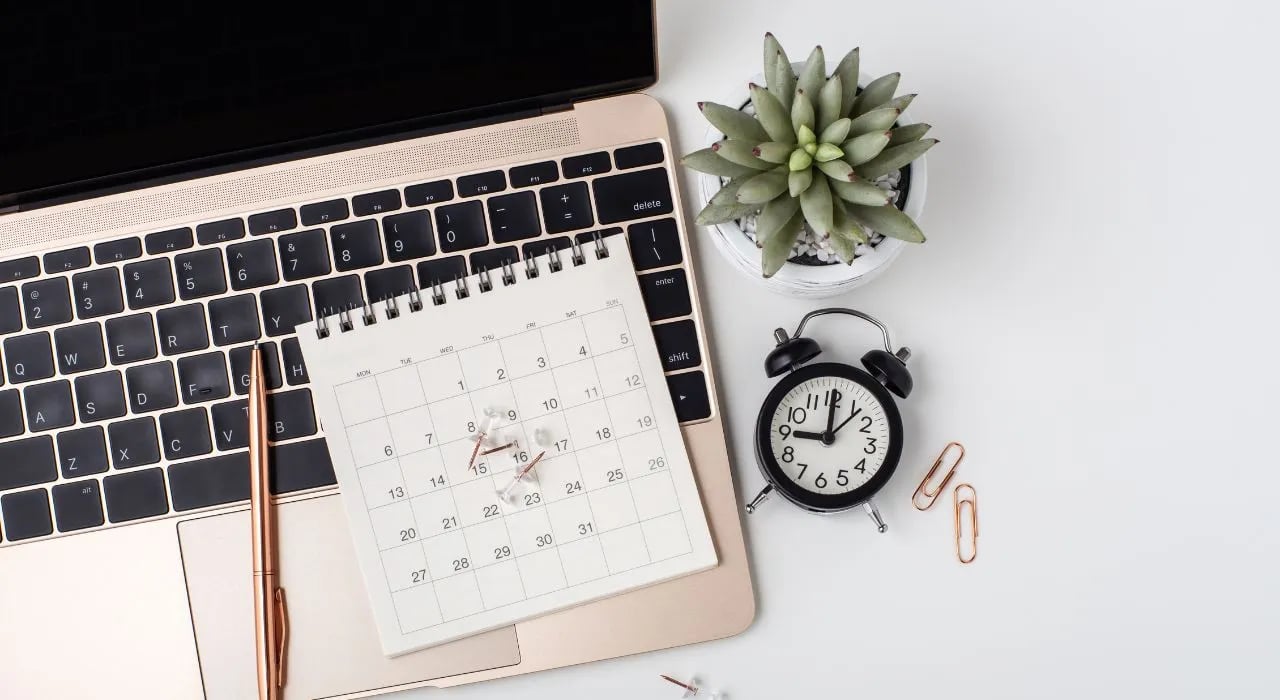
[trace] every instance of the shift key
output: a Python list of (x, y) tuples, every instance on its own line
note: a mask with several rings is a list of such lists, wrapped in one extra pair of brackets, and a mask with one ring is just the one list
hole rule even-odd
[(605, 224), (669, 214), (673, 212), (672, 194), (667, 172), (664, 168), (653, 168), (645, 170), (594, 179), (592, 184), (599, 221)]

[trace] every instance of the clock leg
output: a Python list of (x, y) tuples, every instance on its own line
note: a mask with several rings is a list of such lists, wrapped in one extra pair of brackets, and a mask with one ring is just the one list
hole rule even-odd
[(883, 533), (887, 532), (887, 526), (874, 502), (869, 500), (862, 504), (868, 515), (877, 526), (878, 532)]
[(756, 509), (766, 501), (773, 490), (773, 486), (770, 484), (760, 491), (746, 506), (746, 512), (750, 514), (754, 513)]

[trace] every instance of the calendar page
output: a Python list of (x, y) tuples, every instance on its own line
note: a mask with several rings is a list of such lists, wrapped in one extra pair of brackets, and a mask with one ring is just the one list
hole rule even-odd
[(530, 279), (518, 268), (516, 283), (505, 287), (495, 273), (492, 291), (478, 292), (479, 279), (469, 278), (470, 297), (457, 299), (450, 284), (446, 303), (436, 306), (424, 291), (422, 311), (410, 312), (408, 296), (397, 299), (398, 317), (377, 304), (375, 324), (365, 326), (356, 312), (351, 331), (341, 332), (337, 316), (326, 320), (332, 335), (322, 339), (308, 326), (300, 337), (383, 647), (391, 657), (716, 566), (717, 558), (623, 235), (603, 240), (611, 255), (598, 259), (589, 245), (579, 267), (563, 251), (564, 269), (551, 273), (547, 257), (536, 260), (540, 275)]

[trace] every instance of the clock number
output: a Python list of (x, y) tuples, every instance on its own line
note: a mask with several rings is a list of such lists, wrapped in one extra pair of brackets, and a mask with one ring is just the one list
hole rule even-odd
[(848, 486), (849, 482), (847, 470), (839, 470), (836, 481), (839, 486)]
[(876, 451), (876, 438), (872, 437), (867, 437), (868, 444), (864, 448), (864, 453), (869, 454), (874, 454)]
[(821, 472), (817, 476), (814, 481), (815, 486), (819, 488), (824, 488), (828, 485), (828, 481), (825, 476), (825, 473)]
[(781, 454), (781, 458), (783, 462), (789, 463), (794, 461), (794, 448), (791, 446), (786, 446)]
[(805, 408), (816, 410), (819, 408), (819, 399), (818, 395), (814, 394), (808, 394), (806, 398), (806, 403)]
[(791, 435), (792, 429), (790, 425), (782, 424), (778, 427), (778, 431), (781, 436), (781, 439), (784, 441)]
[(799, 475), (797, 477), (797, 481), (803, 478), (804, 474), (807, 469), (808, 465), (804, 463), (798, 463), (798, 466), (801, 467)]
[(862, 420), (863, 424), (859, 431), (865, 433), (870, 433), (869, 429), (873, 422), (870, 416), (863, 416)]
[(861, 460), (852, 468), (855, 470), (864, 473), (866, 472), (866, 460), (865, 458)]
[(806, 408), (798, 407), (790, 407), (788, 411), (788, 421), (795, 423), (804, 423), (807, 416)]

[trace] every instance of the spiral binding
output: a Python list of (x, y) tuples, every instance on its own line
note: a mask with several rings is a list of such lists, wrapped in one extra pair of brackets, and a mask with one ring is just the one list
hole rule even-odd
[[(479, 293), (491, 292), (494, 288), (494, 274), (504, 287), (516, 285), (518, 281), (515, 265), (505, 259), (501, 266), (493, 271), (483, 269), (471, 275), (459, 275), (454, 278), (454, 296), (458, 301), (472, 296), (470, 280), (474, 280)], [(340, 311), (335, 315), (317, 317), (315, 329), (318, 338), (325, 339), (331, 336), (331, 319), (336, 319), (337, 332), (346, 333), (356, 328), (352, 312), (358, 309), (359, 322), (365, 327), (379, 323), (375, 302), (367, 302)], [(405, 314), (402, 304), (411, 313), (421, 312), (426, 306), (421, 291), (415, 286), (405, 295), (384, 299), (383, 318), (390, 320), (398, 318)], [(549, 244), (542, 255), (525, 258), (524, 275), (526, 279), (536, 279), (543, 273), (538, 260), (545, 260), (547, 271), (553, 275), (566, 268), (559, 248)], [(448, 303), (446, 284), (436, 279), (428, 290), (431, 306), (440, 306)], [(575, 237), (569, 241), (569, 260), (575, 268), (587, 264), (582, 242)], [(591, 237), (594, 256), (598, 259), (609, 258), (611, 252), (600, 232), (596, 230)]]

